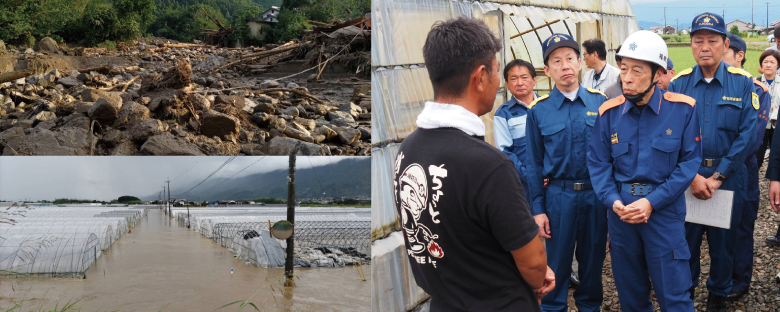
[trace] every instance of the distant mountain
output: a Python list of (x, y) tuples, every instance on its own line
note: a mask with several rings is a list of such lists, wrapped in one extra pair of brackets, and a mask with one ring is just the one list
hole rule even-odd
[[(331, 165), (319, 166), (312, 169), (305, 158), (297, 158), (296, 183), (296, 199), (331, 197), (370, 197), (371, 191), (371, 161), (370, 157), (354, 159), (345, 159)], [(188, 200), (198, 201), (207, 200), (235, 200), (268, 197), (287, 199), (287, 181), (288, 169), (283, 169), (269, 172), (254, 174), (238, 178), (234, 178), (221, 184), (226, 178), (217, 179), (213, 178), (184, 196)], [(172, 195), (180, 194), (188, 190), (201, 181), (194, 181), (188, 185), (181, 187), (173, 187), (171, 191)], [(154, 200), (158, 199), (158, 194), (143, 197), (144, 200)]]
[(663, 26), (663, 24), (654, 22), (642, 21), (638, 21), (638, 26), (643, 29), (645, 30), (649, 30), (651, 26)]

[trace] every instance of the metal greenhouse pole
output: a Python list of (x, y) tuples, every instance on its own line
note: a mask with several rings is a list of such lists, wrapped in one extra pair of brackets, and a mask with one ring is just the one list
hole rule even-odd
[[(287, 219), (294, 227), (295, 223), (294, 219), (295, 215), (295, 169), (296, 155), (298, 148), (297, 144), (291, 151), (289, 157), (288, 189), (287, 204)], [(286, 250), (285, 269), (285, 286), (293, 286), (293, 262), (294, 236), (294, 232), (286, 241), (287, 246)]]

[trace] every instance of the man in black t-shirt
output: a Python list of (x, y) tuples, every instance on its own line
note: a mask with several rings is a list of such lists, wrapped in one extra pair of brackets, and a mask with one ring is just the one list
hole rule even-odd
[(434, 102), (427, 102), (417, 121), (418, 129), (403, 141), (394, 166), (394, 190), (397, 210), (401, 218), (407, 252), (417, 284), (431, 296), (431, 311), (540, 311), (539, 299), (554, 288), (554, 275), (547, 265), (545, 253), (513, 162), (502, 152), (484, 141), (485, 128), (479, 116), (491, 111), (500, 82), (500, 67), (495, 54), (501, 50), (501, 43), (485, 24), (477, 19), (461, 18), (436, 23), (429, 33), (423, 49), (426, 67), (434, 89)]

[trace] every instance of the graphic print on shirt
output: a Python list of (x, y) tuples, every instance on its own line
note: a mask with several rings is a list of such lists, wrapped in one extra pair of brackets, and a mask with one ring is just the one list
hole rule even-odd
[[(424, 217), (429, 218), (435, 224), (441, 223), (438, 218), (439, 212), (434, 210), (439, 199), (444, 194), (441, 190), (442, 184), (441, 178), (447, 178), (447, 170), (440, 166), (429, 166), (427, 175), (424, 167), (416, 163), (409, 165), (399, 174), (403, 152), (397, 156), (395, 169), (396, 179), (394, 183), (396, 201), (400, 204), (400, 211), (402, 224), (409, 246), (408, 254), (414, 258), (416, 262), (421, 264), (430, 263), (435, 266), (437, 262), (429, 257), (440, 258), (444, 257), (444, 251), (435, 240), (440, 237), (431, 231), (429, 227), (419, 221)], [(429, 186), (428, 175), (432, 176), (432, 182)]]

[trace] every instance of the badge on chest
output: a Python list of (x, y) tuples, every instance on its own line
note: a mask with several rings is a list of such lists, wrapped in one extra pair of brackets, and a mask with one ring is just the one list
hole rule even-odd
[(611, 144), (615, 144), (619, 143), (618, 138), (618, 137), (617, 133), (615, 133), (611, 135)]

